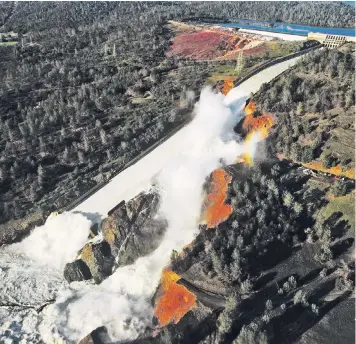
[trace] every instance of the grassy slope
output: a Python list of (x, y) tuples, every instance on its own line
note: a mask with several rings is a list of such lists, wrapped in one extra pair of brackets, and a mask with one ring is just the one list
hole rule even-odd
[(236, 70), (236, 63), (234, 60), (230, 61), (227, 61), (227, 64), (222, 66), (218, 66), (209, 79), (212, 83), (217, 81), (228, 80), (234, 80), (238, 77), (242, 77), (247, 74), (252, 70), (270, 59), (287, 55), (292, 53), (298, 51), (301, 45), (301, 42), (267, 41), (258, 46), (255, 53), (253, 50), (244, 52), (244, 60), (245, 66), (239, 74)]
[(350, 232), (354, 237), (355, 223), (355, 197), (354, 193), (352, 193), (347, 195), (334, 198), (334, 199), (330, 200), (323, 210), (323, 213), (326, 218), (330, 217), (334, 212), (342, 212), (343, 214), (342, 219), (348, 221), (351, 227)]
[[(215, 59), (211, 58), (207, 58), (215, 62), (215, 67), (211, 73), (208, 81), (210, 84), (214, 84), (219, 81), (231, 81), (236, 80), (237, 77), (242, 77), (258, 66), (270, 59), (287, 55), (299, 50), (303, 42), (287, 42), (275, 40), (271, 41), (265, 41), (255, 38), (253, 34), (250, 36), (244, 33), (242, 40), (237, 43), (237, 47), (246, 38), (251, 39), (253, 48), (244, 50), (244, 60), (245, 66), (241, 72), (236, 72), (236, 54), (240, 49), (222, 51), (219, 57)], [(169, 21), (169, 25), (170, 29), (174, 30), (177, 36), (206, 31), (208, 32), (211, 28), (208, 26), (204, 26), (190, 25), (175, 21)], [(231, 32), (230, 36), (239, 36), (234, 33)], [(202, 40), (201, 44), (204, 44), (204, 40)], [(189, 45), (187, 42), (187, 49)], [(188, 55), (186, 58), (190, 58)], [(219, 49), (218, 45), (216, 48)]]
[(0, 46), (9, 46), (14, 45), (18, 43), (17, 41), (11, 41), (9, 42), (0, 42)]

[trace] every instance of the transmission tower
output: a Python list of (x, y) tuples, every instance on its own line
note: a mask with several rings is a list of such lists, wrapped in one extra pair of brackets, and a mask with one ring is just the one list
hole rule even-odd
[(236, 72), (241, 73), (242, 69), (243, 71), (244, 63), (243, 50), (240, 50), (238, 53), (236, 63), (236, 69), (235, 67)]

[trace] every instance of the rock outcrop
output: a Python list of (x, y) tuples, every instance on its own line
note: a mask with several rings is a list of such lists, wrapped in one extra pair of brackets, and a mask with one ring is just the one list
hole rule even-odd
[[(127, 205), (125, 202), (121, 202), (119, 205), (109, 212), (109, 216), (105, 219), (103, 221), (101, 225), (101, 230), (104, 240), (109, 244), (112, 251), (113, 255), (117, 255), (128, 234), (130, 231), (131, 221), (127, 213)], [(136, 201), (134, 199), (127, 203)]]
[(103, 220), (99, 235), (83, 247), (79, 253), (78, 259), (73, 262), (66, 265), (64, 275), (68, 282), (84, 280), (92, 278), (99, 283), (111, 274), (114, 268), (132, 263), (139, 257), (149, 254), (157, 248), (166, 228), (166, 222), (156, 217), (159, 204), (159, 195), (154, 192), (143, 192), (126, 203), (123, 201), (110, 211), (107, 218)]
[(65, 265), (64, 272), (64, 276), (65, 278), (69, 283), (75, 281), (87, 280), (92, 278), (92, 275), (89, 268), (84, 262), (82, 259), (78, 259), (74, 261)]
[(108, 337), (107, 331), (105, 327), (103, 326), (101, 326), (94, 330), (88, 335), (79, 341), (78, 344), (100, 344), (109, 343), (110, 341)]
[(101, 229), (104, 240), (109, 243), (112, 253), (116, 259), (116, 267), (133, 263), (139, 257), (149, 254), (157, 247), (166, 227), (166, 222), (156, 218), (159, 202), (159, 196), (155, 193), (140, 193), (138, 196), (126, 203), (122, 204), (111, 211), (108, 217), (102, 223)]
[(92, 276), (97, 284), (99, 283), (111, 274), (114, 263), (114, 258), (111, 252), (110, 246), (105, 240), (100, 242), (93, 243), (91, 242), (87, 243), (83, 248), (80, 255), (81, 259), (88, 267)]

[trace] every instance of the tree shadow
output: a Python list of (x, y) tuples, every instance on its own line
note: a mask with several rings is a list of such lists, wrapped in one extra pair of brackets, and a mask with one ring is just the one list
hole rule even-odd
[(309, 301), (309, 303), (316, 303), (323, 297), (332, 291), (335, 287), (335, 279), (329, 279), (315, 289), (308, 299)]
[(320, 140), (320, 144), (315, 148), (313, 154), (313, 158), (315, 159), (319, 158), (321, 154), (323, 151), (324, 143), (330, 138), (331, 134), (327, 132), (323, 131), (325, 132), (322, 132), (322, 140)]
[(332, 213), (332, 215), (331, 215), (326, 219), (325, 224), (331, 226), (333, 226), (343, 215), (343, 213), (339, 211)]
[[(272, 302), (275, 310), (283, 304), (287, 306), (286, 311), (280, 316), (271, 319), (270, 323), (266, 327), (271, 327), (275, 338), (272, 343), (289, 343), (293, 341), (288, 341), (290, 337), (289, 332), (299, 332), (293, 327), (297, 319), (303, 315), (303, 313), (308, 313), (313, 319), (315, 316), (311, 310), (304, 307), (300, 304), (294, 305), (292, 299), (288, 301), (291, 297), (291, 294), (278, 295), (277, 290), (287, 281), (290, 276), (279, 279), (275, 284), (269, 285), (255, 293), (250, 298), (242, 300), (239, 306), (239, 318), (234, 321), (232, 333), (229, 337), (232, 340), (239, 332), (243, 326), (248, 324), (254, 319), (262, 315), (265, 309), (265, 303), (269, 298)], [(333, 289), (335, 285), (335, 280), (328, 280), (310, 297), (314, 303)], [(298, 282), (298, 285), (304, 285), (309, 283), (319, 275), (321, 268), (317, 268), (307, 274), (301, 278), (294, 274), (293, 275)], [(275, 272), (262, 277), (259, 282), (260, 285), (264, 279), (268, 282)], [(286, 328), (282, 334), (280, 328)], [(280, 341), (285, 337), (286, 341)]]
[(265, 286), (270, 282), (277, 276), (277, 272), (273, 271), (265, 274), (264, 274), (257, 279), (254, 284), (254, 289), (257, 291), (261, 289), (261, 288)]
[(312, 188), (308, 185), (306, 185), (305, 187), (304, 200), (304, 204), (311, 203), (315, 206), (315, 208), (319, 209), (327, 204), (328, 202), (325, 198), (326, 193), (322, 190), (317, 188)]
[(351, 227), (348, 221), (348, 220), (343, 219), (339, 221), (332, 227), (332, 236), (336, 238), (340, 238), (344, 236), (348, 231)]
[(343, 215), (343, 213), (339, 211), (335, 212), (331, 215), (325, 220), (324, 225), (329, 226), (331, 229), (331, 233), (334, 238), (340, 238), (344, 236), (350, 228), (351, 227), (348, 221), (344, 219), (341, 219)]
[[(288, 344), (296, 341), (304, 333), (314, 326), (318, 322), (339, 303), (347, 299), (350, 295), (352, 291), (347, 291), (333, 300), (325, 303), (319, 309), (318, 314), (313, 313), (310, 308), (306, 308), (299, 304), (293, 305), (286, 310), (281, 316), (272, 319), (270, 323), (265, 327), (269, 327), (272, 331), (273, 335), (271, 339), (273, 343), (283, 343)], [(312, 297), (313, 300), (319, 300), (333, 289), (333, 281), (324, 284)]]
[(299, 280), (299, 283), (301, 286), (309, 283), (317, 277), (318, 277), (320, 272), (323, 269), (321, 268), (316, 268), (308, 273)]
[[(301, 247), (292, 247), (283, 242), (279, 241), (276, 241), (269, 244), (266, 248), (266, 253), (258, 257), (254, 256), (251, 260), (251, 269), (256, 269), (255, 272), (269, 270), (282, 262), (287, 259), (293, 254), (301, 249)], [(278, 252), (278, 254), (275, 253)]]
[(318, 314), (314, 314), (309, 308), (305, 311), (298, 317), (288, 324), (288, 326), (282, 331), (280, 339), (277, 343), (289, 343), (297, 341), (301, 336), (311, 328), (317, 324), (322, 318), (341, 302), (347, 299), (351, 295), (352, 291), (346, 291), (341, 295), (333, 300), (325, 303), (323, 306), (319, 308)]
[[(285, 296), (277, 294), (278, 288), (278, 283), (274, 283), (261, 289), (256, 293), (252, 294), (249, 298), (240, 300), (240, 303), (238, 308), (239, 312), (238, 318), (234, 320), (232, 330), (228, 337), (232, 341), (239, 333), (241, 329), (244, 325), (248, 325), (252, 320), (257, 318), (264, 312), (265, 308), (265, 304), (267, 300), (271, 299), (275, 308), (280, 306), (284, 301)], [(276, 271), (266, 275), (266, 281), (268, 281), (271, 277), (276, 275)], [(289, 278), (285, 278), (277, 282), (285, 281)], [(263, 279), (259, 281), (260, 285)]]
[(350, 247), (352, 247), (354, 242), (354, 238), (345, 238), (347, 239), (340, 240), (333, 245), (331, 249), (333, 253), (335, 259), (339, 257), (344, 253), (350, 249)]

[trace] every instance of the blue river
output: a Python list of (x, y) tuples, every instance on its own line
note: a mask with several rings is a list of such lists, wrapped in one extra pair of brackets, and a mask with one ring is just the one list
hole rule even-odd
[(265, 31), (281, 33), (292, 34), (306, 36), (310, 33), (317, 33), (337, 35), (348, 36), (356, 36), (354, 28), (343, 28), (321, 27), (305, 26), (303, 25), (289, 24), (277, 22), (273, 23), (260, 21), (248, 20), (240, 20), (236, 23), (231, 23), (221, 24), (221, 26), (228, 27), (236, 27), (246, 29), (251, 29)]

